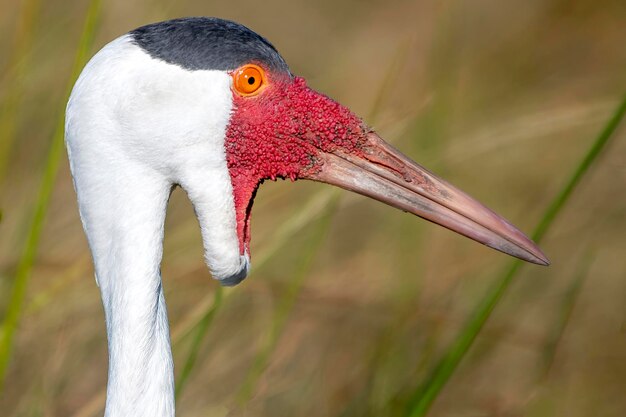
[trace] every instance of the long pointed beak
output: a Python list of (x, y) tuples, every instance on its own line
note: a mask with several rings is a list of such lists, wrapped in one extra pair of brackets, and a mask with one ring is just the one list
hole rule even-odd
[(372, 198), (440, 225), (492, 248), (526, 261), (541, 265), (549, 265), (549, 261), (536, 244), (510, 223), (471, 197), (436, 176), (401, 153), (372, 132), (367, 134), (366, 141), (359, 154), (350, 154), (339, 151), (318, 155), (323, 161), (321, 171), (304, 176), (309, 179), (334, 185)]

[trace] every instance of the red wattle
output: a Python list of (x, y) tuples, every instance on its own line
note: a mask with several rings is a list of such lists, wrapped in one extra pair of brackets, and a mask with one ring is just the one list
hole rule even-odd
[(289, 178), (294, 182), (304, 173), (319, 170), (321, 162), (316, 156), (321, 152), (332, 152), (339, 150), (349, 153), (360, 153), (359, 147), (367, 130), (362, 121), (349, 110), (328, 97), (310, 89), (303, 78), (273, 80), (270, 76), (269, 84), (257, 95), (243, 97), (233, 91), (233, 111), (226, 135), (225, 147), (228, 167), (233, 186), (238, 233), (242, 253), (249, 252), (250, 232), (249, 218), (255, 191), (264, 179)]

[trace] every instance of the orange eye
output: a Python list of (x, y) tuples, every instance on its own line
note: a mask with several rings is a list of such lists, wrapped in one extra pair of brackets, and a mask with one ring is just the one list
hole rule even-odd
[(249, 96), (258, 93), (261, 88), (265, 83), (265, 74), (263, 69), (257, 65), (249, 64), (239, 68), (233, 72), (233, 84), (236, 91), (243, 96)]

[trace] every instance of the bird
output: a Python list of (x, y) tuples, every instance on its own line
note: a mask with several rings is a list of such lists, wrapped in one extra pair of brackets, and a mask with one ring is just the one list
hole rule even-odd
[(540, 266), (550, 263), (539, 247), (513, 225), (468, 195), (428, 171), (382, 139), (365, 121), (331, 98), (310, 88), (304, 79), (291, 73), (285, 60), (268, 40), (241, 24), (220, 18), (189, 17), (148, 24), (127, 33), (105, 45), (85, 66), (73, 87), (66, 109), (65, 140), (81, 220), (85, 232), (104, 309), (109, 355), (105, 417), (136, 416), (167, 417), (175, 415), (173, 366), (167, 313), (160, 272), (166, 206), (173, 189), (181, 186), (192, 203), (201, 230), (205, 261), (213, 277), (226, 287), (238, 284), (250, 273), (251, 210), (256, 192), (262, 181), (275, 179), (310, 180), (333, 185), (374, 199), (437, 224), (497, 250)]

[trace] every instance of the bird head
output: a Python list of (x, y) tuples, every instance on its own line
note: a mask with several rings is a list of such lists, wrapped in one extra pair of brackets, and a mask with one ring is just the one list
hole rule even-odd
[(275, 71), (259, 62), (250, 62), (231, 72), (234, 111), (226, 133), (225, 146), (229, 170), (232, 181), (240, 247), (242, 251), (249, 251), (251, 209), (256, 189), (264, 180), (281, 178), (290, 180), (309, 179), (341, 187), (362, 194), (436, 223), (493, 248), (531, 262), (545, 264), (547, 259), (526, 236), (505, 220), (467, 195), (434, 175), (404, 155), (382, 139), (361, 119), (344, 106), (308, 87), (304, 79)]
[[(127, 151), (157, 165), (171, 182), (181, 184), (188, 192), (201, 223), (207, 262), (215, 275), (225, 286), (241, 282), (248, 272), (251, 209), (256, 190), (267, 179), (313, 180), (337, 186), (372, 198), (435, 223), (500, 251), (533, 263), (547, 265), (548, 261), (539, 248), (519, 230), (489, 209), (416, 163), (379, 137), (363, 120), (339, 103), (309, 87), (304, 79), (293, 75), (276, 49), (264, 38), (237, 23), (211, 18), (188, 18), (148, 25), (130, 32), (129, 36), (92, 61), (81, 78), (106, 79), (105, 71), (116, 79), (123, 77), (120, 89), (132, 90), (133, 94), (117, 92), (107, 108), (103, 108), (103, 92), (97, 99), (90, 99), (86, 80), (79, 80), (68, 109), (68, 148), (76, 148), (72, 132), (81, 130), (77, 123), (79, 108), (100, 107), (99, 115), (106, 113), (118, 121), (119, 129), (110, 137), (133, 137), (115, 148), (139, 147)], [(204, 191), (217, 188), (209, 182), (227, 181), (228, 185), (209, 195)], [(132, 114), (142, 122), (120, 121), (118, 115)], [(98, 64), (107, 70), (97, 70)]]

